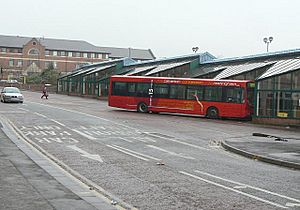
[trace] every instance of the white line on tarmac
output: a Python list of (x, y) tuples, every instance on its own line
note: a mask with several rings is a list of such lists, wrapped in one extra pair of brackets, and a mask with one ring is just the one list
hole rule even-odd
[(134, 151), (128, 149), (120, 146), (114, 145), (112, 145), (116, 147), (124, 150), (138, 155), (143, 156), (147, 158), (152, 159), (158, 161), (162, 160), (157, 158), (156, 158), (152, 156), (147, 155)]
[(148, 147), (158, 150), (162, 151), (171, 155), (177, 156), (183, 158), (192, 160), (196, 159), (194, 157), (183, 155), (185, 154), (180, 154), (170, 151), (166, 150), (156, 146), (152, 145), (147, 145)]
[(27, 109), (21, 108), (17, 108), (24, 111), (29, 112), (29, 110)]
[(197, 170), (195, 170), (195, 172), (208, 176), (221, 180), (232, 183), (237, 185), (237, 186), (233, 188), (240, 188), (245, 187), (253, 189), (264, 192), (265, 193), (271, 194), (275, 196), (281, 197), (292, 201), (299, 202), (300, 204), (300, 200), (283, 195), (263, 189), (258, 187), (252, 186), (242, 183), (227, 179), (217, 176), (201, 171)]
[(34, 112), (34, 114), (38, 115), (45, 118), (49, 118), (48, 117), (44, 115), (37, 112)]
[(147, 159), (142, 157), (131, 153), (118, 148), (111, 145), (105, 145), (107, 146), (114, 149), (126, 154), (137, 158), (145, 161), (150, 161)]
[(129, 149), (122, 147), (121, 147), (117, 145), (113, 144), (112, 146), (119, 149), (130, 153), (136, 155), (148, 158), (149, 159), (155, 160), (157, 161), (161, 161), (161, 159), (148, 155), (143, 154)]
[(209, 150), (209, 149), (202, 147), (201, 147), (197, 145), (191, 144), (186, 142), (173, 139), (165, 137), (164, 137), (157, 135), (147, 132), (144, 132), (145, 134), (156, 137), (157, 138), (165, 139), (166, 140), (175, 142), (181, 144), (195, 148), (203, 150)]
[(224, 185), (211, 181), (195, 175), (182, 171), (179, 171), (179, 173), (186, 175), (191, 177), (205, 182), (222, 188), (235, 192), (254, 199), (262, 202), (267, 203), (274, 206), (282, 208), (287, 209), (288, 207), (272, 202), (256, 196), (240, 191), (230, 187), (228, 187)]
[(49, 119), (52, 121), (64, 127), (66, 127), (66, 125), (64, 125), (64, 124), (57, 121), (53, 119)]
[(93, 115), (78, 111), (71, 110), (59, 107), (49, 105), (45, 104), (43, 104), (35, 102), (27, 102), (30, 103), (37, 104), (43, 106), (49, 107), (62, 110), (65, 111), (74, 113), (79, 114), (85, 115), (86, 116), (95, 118), (100, 119), (104, 121), (112, 123), (116, 125), (120, 125), (120, 126), (128, 128), (136, 131), (139, 132), (139, 130), (133, 127), (128, 126), (123, 124), (117, 123), (113, 121), (103, 118)]
[(117, 138), (127, 142), (132, 143), (133, 141), (127, 139), (122, 137), (115, 137)]
[(89, 139), (90, 140), (95, 140), (98, 139), (94, 137), (86, 134), (82, 132), (75, 129), (72, 129), (72, 131), (73, 131), (84, 137)]

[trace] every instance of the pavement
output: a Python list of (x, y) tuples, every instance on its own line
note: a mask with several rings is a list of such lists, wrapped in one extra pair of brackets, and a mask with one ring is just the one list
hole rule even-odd
[(53, 210), (77, 210), (87, 210), (100, 209), (104, 210), (123, 209), (111, 204), (111, 200), (100, 195), (92, 189), (75, 179), (69, 176), (56, 166), (50, 163), (49, 160), (33, 151), (34, 149), (17, 139), (8, 138), (7, 131), (4, 132), (3, 126), (0, 122), (0, 209), (15, 209), (30, 210), (34, 209)]
[(252, 136), (248, 136), (231, 138), (225, 140), (221, 142), (221, 145), (227, 150), (234, 153), (250, 158), (254, 160), (262, 161), (268, 163), (297, 170), (300, 170), (300, 134), (295, 136), (288, 136), (284, 132), (280, 135), (273, 136), (268, 134), (260, 133), (253, 133)]

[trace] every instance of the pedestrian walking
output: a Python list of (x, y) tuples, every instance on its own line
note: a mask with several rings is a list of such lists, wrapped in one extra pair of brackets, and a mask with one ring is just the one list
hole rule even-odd
[(45, 98), (48, 99), (48, 93), (47, 88), (45, 85), (42, 91), (42, 93), (41, 100), (43, 97), (47, 97)]

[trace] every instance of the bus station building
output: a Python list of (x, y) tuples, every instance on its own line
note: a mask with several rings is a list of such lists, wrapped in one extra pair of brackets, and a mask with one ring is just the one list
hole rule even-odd
[(143, 76), (166, 77), (205, 78), (220, 80), (224, 79), (245, 80), (251, 80), (255, 81), (255, 95), (254, 100), (255, 108), (253, 118), (254, 121), (264, 123), (292, 125), (300, 125), (300, 48), (294, 50), (290, 50), (259, 54), (248, 56), (220, 59), (216, 58), (208, 52), (169, 58), (160, 59), (138, 62), (128, 58), (107, 62), (102, 62), (90, 65), (77, 69), (70, 74), (58, 80), (58, 93), (62, 93), (72, 95), (88, 96), (97, 98), (106, 97), (108, 93), (109, 77), (112, 75), (130, 75)]

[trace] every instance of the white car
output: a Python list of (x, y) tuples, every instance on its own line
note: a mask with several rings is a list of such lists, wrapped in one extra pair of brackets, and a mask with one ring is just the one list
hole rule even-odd
[(22, 94), (18, 88), (14, 87), (4, 87), (1, 92), (1, 102), (12, 102), (23, 103), (23, 101), (24, 99)]

